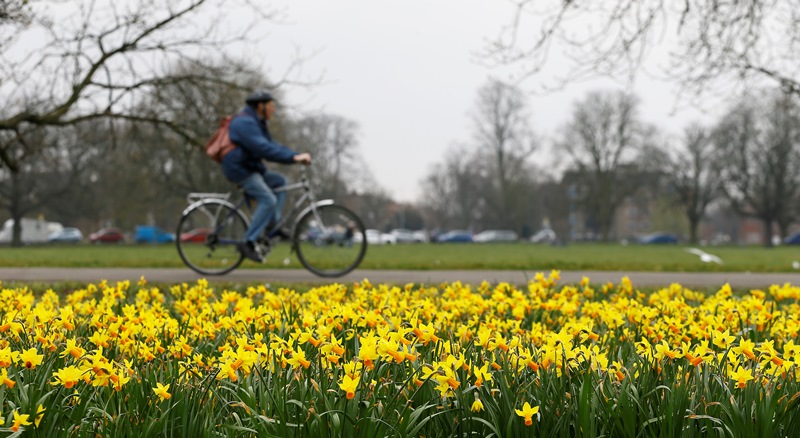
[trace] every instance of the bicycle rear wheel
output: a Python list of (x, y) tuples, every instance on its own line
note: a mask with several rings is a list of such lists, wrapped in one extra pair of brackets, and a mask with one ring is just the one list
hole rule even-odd
[(243, 240), (248, 226), (248, 222), (243, 214), (229, 203), (214, 199), (208, 199), (185, 211), (180, 220), (176, 236), (177, 248), (181, 258), (188, 267), (201, 274), (208, 275), (223, 275), (237, 268), (244, 260), (238, 246)]
[(303, 266), (314, 274), (323, 277), (336, 277), (341, 276), (355, 269), (364, 258), (367, 246), (365, 228), (359, 217), (350, 210), (342, 206), (336, 205), (323, 205), (312, 209), (305, 213), (296, 223), (293, 235), (293, 243), (299, 259)]

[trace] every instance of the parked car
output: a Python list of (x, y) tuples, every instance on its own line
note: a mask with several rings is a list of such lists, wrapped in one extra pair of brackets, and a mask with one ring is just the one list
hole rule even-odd
[[(22, 244), (42, 243), (47, 242), (49, 235), (63, 229), (62, 223), (54, 222), (48, 222), (40, 219), (22, 218), (20, 222), (21, 232), (20, 237)], [(3, 224), (2, 228), (0, 228), (0, 243), (10, 243), (13, 238), (13, 233), (14, 219), (8, 219)]]
[(67, 227), (59, 231), (55, 231), (48, 236), (48, 242), (55, 243), (77, 243), (82, 241), (83, 237), (82, 233), (79, 229), (72, 227)]
[(424, 230), (416, 230), (418, 231), (413, 231), (414, 241), (418, 243), (424, 243), (429, 242), (429, 238), (428, 233)]
[[(397, 243), (397, 239), (394, 235), (387, 233), (383, 233), (376, 229), (367, 229), (365, 231), (368, 245), (374, 245), (393, 244)], [(354, 242), (360, 242), (361, 238), (358, 233), (354, 238)]]
[(395, 239), (397, 243), (415, 243), (413, 231), (406, 229), (393, 229), (390, 233)]
[(326, 246), (334, 244), (337, 244), (341, 246), (350, 244), (354, 242), (361, 242), (360, 235), (353, 236), (352, 241), (348, 240), (346, 227), (338, 226), (330, 227), (325, 231), (315, 226), (311, 226), (298, 236), (300, 240), (312, 242), (316, 246)]
[(134, 241), (138, 243), (167, 243), (175, 241), (175, 236), (173, 233), (169, 233), (156, 226), (136, 226), (134, 232)]
[(213, 230), (206, 228), (195, 228), (195, 229), (182, 233), (179, 237), (181, 242), (205, 243), (208, 236)]
[(103, 228), (89, 235), (89, 241), (92, 243), (121, 243), (125, 241), (125, 237), (121, 230), (117, 228)]
[(518, 240), (518, 236), (516, 232), (509, 230), (485, 230), (473, 236), (472, 241), (482, 243), (495, 242), (514, 242)]
[(427, 242), (427, 234), (423, 231), (414, 231), (406, 229), (395, 229), (388, 233), (395, 237), (396, 243), (420, 243)]
[(457, 243), (472, 242), (473, 240), (472, 234), (468, 231), (462, 230), (453, 230), (438, 236), (437, 237), (436, 241), (442, 243)]
[(678, 241), (677, 236), (671, 233), (667, 233), (657, 232), (659, 233), (654, 233), (644, 236), (640, 239), (640, 244), (676, 244)]
[(800, 232), (797, 232), (793, 234), (786, 237), (783, 241), (784, 244), (791, 245), (800, 245)]
[(538, 232), (531, 236), (529, 240), (533, 243), (541, 243), (550, 244), (555, 243), (557, 239), (557, 235), (553, 230), (548, 228), (545, 228), (538, 231)]

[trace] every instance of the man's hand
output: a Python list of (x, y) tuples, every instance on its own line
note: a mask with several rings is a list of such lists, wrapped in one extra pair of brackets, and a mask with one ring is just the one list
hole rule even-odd
[(294, 156), (294, 162), (296, 163), (307, 164), (311, 164), (311, 155), (308, 153), (301, 153)]

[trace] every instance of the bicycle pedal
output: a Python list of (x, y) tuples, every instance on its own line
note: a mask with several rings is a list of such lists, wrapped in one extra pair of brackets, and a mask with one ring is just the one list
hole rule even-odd
[(271, 246), (269, 242), (267, 241), (259, 241), (257, 245), (256, 246), (257, 250), (261, 256), (265, 259), (270, 252), (271, 250)]

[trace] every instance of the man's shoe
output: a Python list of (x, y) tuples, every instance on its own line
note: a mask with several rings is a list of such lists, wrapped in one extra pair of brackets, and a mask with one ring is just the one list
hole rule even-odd
[(264, 257), (258, 250), (254, 242), (250, 241), (246, 241), (239, 245), (239, 250), (243, 256), (253, 261), (260, 263), (264, 262)]

